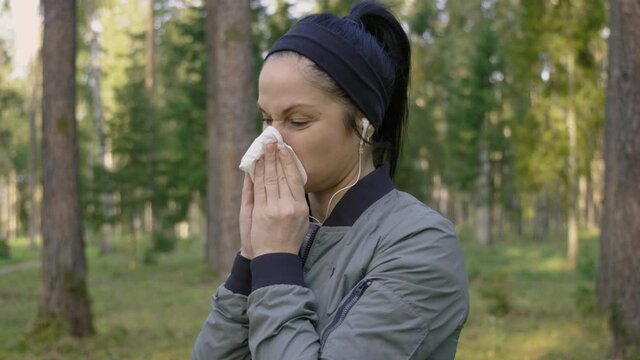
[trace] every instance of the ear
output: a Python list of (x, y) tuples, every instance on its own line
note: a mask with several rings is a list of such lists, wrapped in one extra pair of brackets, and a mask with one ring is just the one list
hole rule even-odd
[[(368, 125), (366, 129), (366, 134), (362, 135), (364, 136), (365, 139), (370, 140), (370, 139), (375, 131), (375, 129), (369, 120), (367, 119)], [(366, 119), (366, 117), (362, 116), (358, 116), (358, 128), (359, 134), (362, 134), (364, 130), (364, 126), (365, 122), (362, 120)]]
[(365, 138), (369, 141), (375, 132), (375, 129), (371, 123), (367, 129), (367, 130)]

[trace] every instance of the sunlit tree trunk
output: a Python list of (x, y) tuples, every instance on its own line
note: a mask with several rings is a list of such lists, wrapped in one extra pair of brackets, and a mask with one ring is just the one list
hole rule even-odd
[(98, 186), (101, 190), (100, 195), (100, 210), (102, 217), (102, 225), (100, 231), (100, 253), (103, 254), (110, 252), (113, 240), (113, 228), (110, 222), (111, 208), (111, 196), (108, 191), (108, 185), (106, 184), (107, 158), (105, 143), (104, 122), (101, 87), (101, 77), (102, 75), (100, 61), (100, 32), (97, 21), (96, 12), (91, 17), (89, 27), (90, 31), (89, 50), (89, 83), (91, 91), (92, 109), (92, 115), (95, 127), (98, 144), (98, 165), (101, 171), (98, 180)]
[(31, 77), (32, 85), (29, 103), (29, 143), (28, 166), (27, 187), (28, 195), (28, 229), (29, 245), (32, 250), (36, 248), (37, 219), (38, 207), (36, 204), (36, 187), (37, 137), (37, 128), (36, 124), (37, 118), (37, 112), (38, 103), (40, 98), (39, 89), (42, 85), (41, 76), (41, 52), (39, 51), (31, 71)]
[(599, 227), (601, 223), (602, 213), (604, 181), (604, 162), (600, 155), (599, 157), (591, 162), (591, 174), (592, 180), (590, 183), (591, 186), (588, 217), (587, 221), (590, 225), (590, 227), (595, 229)]
[(575, 61), (572, 53), (568, 56), (567, 63), (569, 98), (569, 104), (566, 113), (566, 123), (568, 134), (569, 155), (568, 160), (568, 213), (567, 256), (569, 265), (572, 269), (576, 267), (578, 255), (578, 214), (577, 193), (578, 189), (577, 178), (577, 166), (576, 161), (577, 143), (576, 114), (573, 99), (575, 92), (574, 86), (575, 78)]
[(255, 131), (255, 95), (253, 91), (253, 62), (251, 29), (252, 19), (250, 0), (208, 0), (206, 4), (207, 16), (206, 34), (207, 38), (208, 67), (207, 102), (208, 146), (207, 222), (206, 260), (211, 269), (220, 274), (228, 271), (240, 244), (238, 217), (239, 213), (243, 175), (237, 168), (242, 155), (250, 143)]
[(599, 287), (599, 299), (601, 305), (611, 310), (611, 328), (613, 332), (613, 359), (634, 358), (640, 356), (640, 176), (640, 5), (637, 0), (612, 0), (610, 4), (610, 25), (609, 54), (605, 132), (605, 187), (602, 229)]
[(42, 171), (43, 191), (42, 214), (42, 234), (43, 240), (40, 308), (38, 313), (41, 326), (46, 327), (60, 323), (75, 336), (85, 336), (94, 333), (86, 278), (87, 272), (84, 248), (82, 217), (81, 211), (75, 112), (76, 94), (75, 76), (76, 72), (76, 0), (44, 0), (43, 75), (42, 115), (43, 119), (42, 146)]
[(588, 207), (590, 186), (588, 178), (584, 175), (580, 175), (578, 178), (578, 199), (577, 203), (578, 207), (578, 223), (583, 226), (587, 226), (588, 212)]

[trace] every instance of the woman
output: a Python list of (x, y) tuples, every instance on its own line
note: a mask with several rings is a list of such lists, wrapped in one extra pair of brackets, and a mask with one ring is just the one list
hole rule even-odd
[[(394, 189), (391, 178), (396, 169), (407, 115), (407, 89), (410, 64), (410, 44), (399, 22), (382, 6), (368, 1), (355, 6), (348, 17), (339, 18), (329, 14), (312, 15), (295, 24), (270, 50), (260, 74), (258, 103), (264, 115), (265, 125), (274, 127), (293, 151), (267, 144), (264, 156), (256, 163), (253, 178), (245, 176), (240, 218), (242, 248), (225, 283), (219, 287), (212, 301), (212, 310), (196, 341), (191, 359), (454, 359), (459, 334), (468, 315), (467, 275), (462, 253), (452, 223), (411, 196)], [(307, 172), (308, 180), (305, 184), (294, 161), (297, 154)]]

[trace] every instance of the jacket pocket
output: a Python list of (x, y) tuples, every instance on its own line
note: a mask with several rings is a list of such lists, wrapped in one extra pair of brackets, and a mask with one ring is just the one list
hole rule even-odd
[(341, 325), (350, 310), (358, 301), (369, 287), (372, 284), (373, 280), (369, 279), (363, 279), (351, 292), (336, 311), (332, 320), (326, 327), (322, 335), (321, 340), (321, 348), (324, 347), (325, 342), (328, 337), (337, 327)]

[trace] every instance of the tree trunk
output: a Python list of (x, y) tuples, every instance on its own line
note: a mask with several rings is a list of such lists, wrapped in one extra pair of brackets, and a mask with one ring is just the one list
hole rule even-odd
[(592, 179), (590, 207), (588, 223), (589, 221), (591, 228), (598, 229), (601, 223), (602, 214), (603, 198), (604, 184), (603, 186), (604, 178), (604, 161), (600, 156), (591, 162), (591, 175)]
[(154, 0), (149, 0), (148, 5), (147, 27), (145, 40), (146, 45), (145, 89), (148, 105), (147, 122), (148, 161), (150, 202), (146, 208), (145, 221), (147, 230), (151, 232), (152, 239), (155, 242), (157, 238), (158, 232), (162, 230), (162, 221), (160, 215), (156, 182), (157, 159), (156, 154), (156, 138), (157, 122), (155, 118), (155, 19)]
[(27, 187), (28, 195), (28, 229), (29, 245), (32, 250), (37, 248), (36, 240), (37, 226), (37, 210), (35, 192), (36, 194), (36, 177), (37, 147), (36, 143), (37, 139), (37, 129), (36, 125), (37, 109), (39, 94), (38, 90), (41, 85), (41, 75), (39, 65), (41, 65), (41, 52), (39, 51), (31, 71), (32, 87), (30, 96), (29, 111), (29, 142), (28, 165)]
[(9, 219), (8, 221), (9, 213), (8, 186), (5, 182), (4, 178), (0, 176), (0, 239), (8, 239), (9, 236), (8, 231), (8, 227)]
[(546, 188), (537, 195), (535, 205), (535, 212), (533, 221), (534, 225), (533, 233), (534, 241), (544, 241), (548, 237), (549, 231), (549, 217), (550, 211), (548, 194)]
[(435, 175), (433, 178), (433, 189), (431, 198), (433, 206), (436, 207), (437, 211), (446, 216), (450, 216), (449, 209), (449, 192), (447, 187), (442, 180), (441, 175)]
[(42, 325), (61, 324), (75, 336), (85, 336), (94, 333), (89, 303), (89, 297), (86, 280), (87, 272), (84, 248), (79, 179), (75, 113), (76, 93), (75, 77), (76, 35), (76, 0), (44, 0), (43, 67), (43, 89), (42, 176), (43, 180), (42, 233), (43, 238), (41, 292), (39, 315)]
[(578, 224), (580, 224), (584, 227), (587, 227), (588, 215), (589, 196), (590, 186), (589, 181), (585, 175), (580, 175), (578, 178), (578, 215)]
[(636, 0), (612, 0), (610, 7), (610, 27), (608, 77), (607, 89), (604, 156), (605, 160), (605, 185), (599, 282), (599, 304), (611, 310), (611, 326), (613, 334), (613, 351), (612, 355), (613, 359), (636, 358), (640, 353), (640, 220), (640, 143), (640, 3)]
[(575, 107), (573, 103), (574, 91), (575, 61), (573, 55), (569, 55), (567, 61), (569, 104), (566, 114), (569, 147), (568, 166), (568, 204), (567, 217), (568, 215), (567, 252), (568, 264), (571, 269), (575, 269), (577, 263), (578, 253), (578, 232), (577, 175), (576, 153), (577, 149), (577, 136)]
[(17, 233), (19, 224), (18, 217), (18, 199), (17, 178), (17, 174), (15, 170), (11, 170), (8, 174), (9, 174), (8, 181), (8, 207), (9, 211), (8, 224), (8, 239), (17, 237)]
[(104, 118), (102, 108), (101, 81), (100, 48), (99, 42), (100, 32), (94, 28), (94, 24), (97, 20), (97, 12), (94, 12), (91, 17), (89, 26), (90, 32), (89, 54), (90, 59), (89, 64), (89, 83), (91, 91), (92, 107), (92, 115), (95, 127), (98, 144), (98, 164), (100, 168), (100, 175), (98, 179), (98, 186), (101, 190), (100, 197), (100, 210), (102, 217), (102, 223), (100, 231), (100, 253), (104, 255), (111, 251), (113, 240), (113, 228), (110, 222), (112, 196), (106, 191), (109, 187), (106, 183), (107, 161), (104, 130)]
[(194, 192), (190, 203), (187, 217), (188, 225), (188, 237), (192, 238), (196, 237), (200, 238), (202, 235), (203, 222), (201, 208), (201, 197), (199, 192)]
[(465, 213), (464, 206), (464, 200), (463, 196), (464, 196), (462, 191), (458, 191), (453, 193), (452, 192), (453, 202), (453, 216), (454, 222), (457, 226), (462, 227), (466, 225), (464, 213)]
[(210, 268), (220, 274), (228, 271), (240, 246), (239, 226), (238, 222), (243, 174), (238, 168), (239, 161), (255, 134), (255, 117), (253, 83), (253, 62), (251, 29), (252, 19), (250, 0), (207, 0), (207, 24), (206, 28), (208, 61), (207, 116), (208, 134), (207, 230), (207, 241), (205, 254)]
[(478, 180), (478, 188), (475, 224), (476, 230), (476, 242), (483, 245), (489, 245), (491, 241), (491, 186), (490, 182), (491, 168), (488, 146), (484, 140), (480, 150), (480, 170)]

